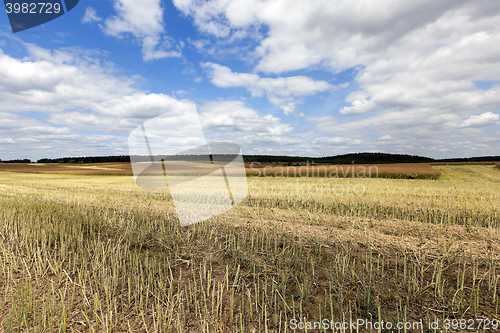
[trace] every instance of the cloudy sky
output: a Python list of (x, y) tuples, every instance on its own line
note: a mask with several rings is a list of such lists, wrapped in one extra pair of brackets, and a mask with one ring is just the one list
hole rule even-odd
[(187, 105), (196, 105), (206, 137), (210, 140), (227, 140), (239, 144), (245, 154), (274, 154), (324, 156), (367, 151), (414, 154), (440, 158), (469, 156), (500, 155), (500, 8), (500, 0), (358, 0), (299, 1), (293, 0), (82, 0), (72, 11), (55, 20), (13, 35), (6, 12), (0, 15), (0, 159), (128, 154), (127, 139), (132, 130), (147, 120)]

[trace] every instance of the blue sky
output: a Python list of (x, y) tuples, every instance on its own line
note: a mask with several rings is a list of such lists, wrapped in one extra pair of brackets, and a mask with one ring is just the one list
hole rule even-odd
[[(127, 138), (131, 131), (145, 121), (182, 106), (195, 104), (208, 140), (229, 140), (241, 146), (244, 154), (274, 154), (320, 156), (369, 151), (415, 154), (438, 158), (471, 156), (500, 155), (500, 3), (495, 0), (475, 1), (457, 0), (400, 2), (395, 0), (362, 1), (222, 0), (203, 1), (194, 0), (82, 0), (72, 11), (43, 25), (13, 34), (6, 13), (0, 15), (0, 159), (128, 154)], [(190, 132), (182, 132), (182, 138), (189, 143)]]

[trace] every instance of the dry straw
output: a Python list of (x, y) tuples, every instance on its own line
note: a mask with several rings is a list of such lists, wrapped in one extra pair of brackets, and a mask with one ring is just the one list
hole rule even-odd
[[(25, 332), (118, 332), (125, 331), (164, 332), (290, 332), (290, 319), (314, 321), (364, 318), (391, 322), (463, 318), (498, 318), (500, 267), (499, 198), (498, 184), (500, 174), (490, 166), (440, 166), (441, 179), (311, 178), (252, 178), (250, 197), (235, 210), (210, 221), (185, 228), (179, 228), (171, 198), (167, 191), (146, 191), (135, 186), (133, 177), (26, 174), (0, 171), (0, 330)], [(352, 194), (326, 197), (306, 192), (284, 194), (272, 191), (276, 184), (286, 185), (297, 180), (302, 184), (329, 185), (365, 184), (367, 190), (364, 196)]]

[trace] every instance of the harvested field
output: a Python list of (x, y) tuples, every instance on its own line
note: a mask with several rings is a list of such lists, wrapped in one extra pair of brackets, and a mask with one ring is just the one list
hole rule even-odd
[(22, 172), (33, 173), (43, 173), (66, 174), (81, 174), (96, 175), (100, 174), (107, 175), (131, 175), (132, 173), (130, 163), (106, 163), (84, 164), (76, 164), (42, 163), (38, 164), (34, 163), (33, 164), (21, 163), (4, 163), (0, 165), (0, 171)]
[(411, 164), (390, 164), (368, 165), (328, 165), (306, 166), (283, 167), (279, 166), (255, 165), (247, 165), (247, 175), (253, 176), (278, 177), (317, 177), (340, 178), (385, 178), (408, 179), (437, 179), (441, 173), (439, 170), (435, 169), (428, 163), (413, 163)]
[(500, 162), (496, 162), (492, 161), (494, 162), (433, 162), (429, 164), (434, 165), (495, 165), (496, 163), (500, 163)]
[[(453, 320), (499, 319), (498, 306), (500, 295), (500, 175), (493, 165), (438, 165), (443, 175), (438, 179), (314, 178), (249, 177), (249, 197), (233, 210), (202, 223), (180, 228), (168, 190), (145, 190), (136, 186), (132, 176), (49, 174), (0, 172), (0, 331), (39, 332), (291, 332), (291, 319), (314, 322), (326, 319), (336, 322), (360, 319), (396, 323), (400, 321), (422, 322), (449, 320), (451, 333), (461, 330), (451, 326)], [(425, 325), (407, 332), (428, 332)], [(344, 191), (327, 192), (332, 188)]]
[[(408, 179), (434, 179), (438, 178), (441, 172), (427, 163), (417, 163), (413, 164), (391, 164), (369, 165), (328, 165), (287, 167), (283, 166), (275, 166), (260, 164), (245, 164), (246, 170), (248, 176), (282, 177), (318, 177), (341, 178), (385, 178)], [(26, 172), (37, 173), (107, 175), (132, 175), (132, 169), (130, 163), (77, 164), (6, 164), (0, 164), (0, 171)], [(195, 173), (199, 172), (206, 163), (200, 163), (201, 167), (191, 167), (187, 169), (181, 165), (177, 170), (173, 169), (170, 173), (175, 174)]]

